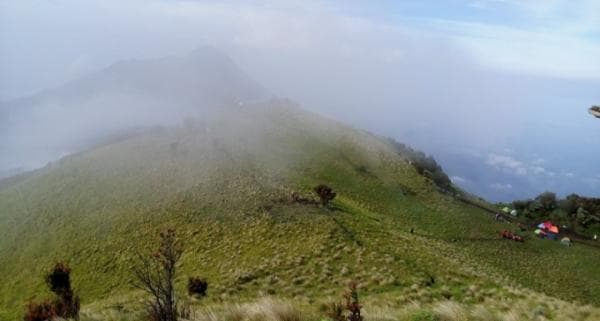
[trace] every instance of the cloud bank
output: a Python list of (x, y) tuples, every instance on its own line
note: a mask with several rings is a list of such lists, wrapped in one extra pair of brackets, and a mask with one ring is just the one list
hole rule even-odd
[[(249, 74), (276, 94), (297, 100), (306, 108), (406, 142), (435, 155), (453, 176), (464, 178), (476, 192), (504, 179), (476, 174), (466, 162), (451, 156), (467, 148), (487, 157), (475, 158), (480, 169), (499, 168), (497, 175), (525, 177), (527, 182), (510, 181), (513, 190), (527, 195), (560, 185), (561, 180), (548, 174), (569, 172), (575, 182), (564, 188), (587, 193), (600, 193), (598, 183), (578, 179), (593, 169), (598, 158), (600, 126), (585, 114), (585, 108), (600, 101), (600, 36), (599, 2), (555, 0), (541, 2), (523, 0), (459, 1), (450, 5), (436, 1), (367, 3), (358, 1), (288, 1), (281, 3), (266, 1), (238, 2), (135, 0), (123, 2), (114, 0), (96, 1), (55, 0), (51, 1), (4, 1), (0, 5), (0, 99), (6, 100), (58, 85), (121, 60), (184, 54), (201, 45), (211, 45), (225, 51)], [(521, 159), (533, 159), (533, 153), (548, 160), (548, 164), (534, 164)], [(517, 155), (506, 155), (502, 151), (508, 147)], [(489, 198), (509, 197), (489, 192)]]

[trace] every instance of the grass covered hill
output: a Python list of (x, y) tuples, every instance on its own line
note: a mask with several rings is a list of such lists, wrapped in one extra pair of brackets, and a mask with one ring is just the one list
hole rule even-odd
[[(339, 293), (350, 280), (358, 280), (361, 292), (375, 302), (403, 305), (413, 301), (426, 303), (449, 299), (467, 304), (518, 301), (535, 307), (551, 299), (571, 301), (575, 307), (583, 304), (600, 305), (600, 250), (583, 246), (564, 247), (557, 242), (532, 239), (519, 243), (499, 239), (499, 230), (511, 227), (494, 221), (489, 214), (440, 192), (431, 179), (419, 174), (389, 141), (306, 112), (286, 100), (274, 100), (262, 103), (226, 106), (202, 121), (189, 119), (179, 127), (157, 128), (62, 159), (39, 170), (3, 181), (0, 188), (0, 320), (20, 319), (26, 299), (48, 295), (42, 276), (56, 260), (66, 260), (73, 269), (74, 282), (89, 320), (104, 320), (113, 310), (125, 315), (127, 320), (135, 319), (141, 294), (130, 286), (136, 254), (154, 248), (158, 230), (173, 227), (186, 246), (177, 285), (183, 293), (187, 276), (198, 275), (209, 280), (209, 294), (204, 303), (239, 302), (269, 295), (308, 305)], [(332, 187), (337, 194), (331, 209), (292, 201), (293, 191), (305, 198), (315, 198), (311, 188), (322, 183)]]

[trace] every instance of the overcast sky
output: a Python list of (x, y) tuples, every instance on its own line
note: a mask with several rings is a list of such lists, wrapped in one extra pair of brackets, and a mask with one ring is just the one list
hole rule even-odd
[[(248, 73), (276, 94), (296, 99), (307, 108), (373, 131), (398, 138), (434, 154), (443, 161), (458, 184), (496, 199), (532, 194), (550, 188), (600, 195), (600, 124), (584, 112), (600, 98), (600, 1), (549, 0), (349, 1), (182, 1), (170, 0), (90, 1), (58, 0), (46, 1), (4, 0), (0, 4), (0, 99), (7, 100), (56, 86), (124, 59), (182, 55), (201, 45), (211, 45), (226, 52)], [(467, 157), (495, 175), (473, 174), (456, 156)]]

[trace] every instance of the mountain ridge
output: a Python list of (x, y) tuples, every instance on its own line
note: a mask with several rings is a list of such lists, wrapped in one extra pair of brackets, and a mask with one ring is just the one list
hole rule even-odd
[[(310, 304), (338, 292), (349, 280), (356, 280), (366, 297), (388, 296), (399, 306), (415, 300), (427, 302), (451, 299), (472, 304), (501, 300), (531, 300), (532, 304), (542, 304), (544, 296), (596, 305), (600, 304), (600, 280), (596, 280), (600, 251), (581, 244), (570, 248), (526, 235), (525, 244), (501, 239), (499, 231), (516, 228), (508, 223), (495, 221), (489, 214), (440, 190), (430, 175), (422, 175), (392, 141), (306, 111), (287, 99), (275, 99), (241, 104), (236, 101), (209, 107), (210, 112), (170, 124), (125, 136), (56, 160), (47, 166), (0, 185), (0, 256), (7, 263), (0, 265), (0, 318), (19, 319), (22, 305), (29, 298), (47, 295), (42, 274), (57, 260), (66, 260), (73, 269), (73, 284), (80, 295), (89, 320), (97, 320), (95, 313), (124, 309), (136, 315), (141, 294), (128, 286), (137, 253), (150, 250), (159, 230), (173, 227), (186, 246), (176, 287), (183, 292), (187, 275), (202, 275), (211, 283), (208, 302), (241, 301), (272, 294)], [(317, 198), (311, 190), (320, 183), (329, 186), (338, 194), (329, 207), (299, 202), (291, 194), (310, 200)]]

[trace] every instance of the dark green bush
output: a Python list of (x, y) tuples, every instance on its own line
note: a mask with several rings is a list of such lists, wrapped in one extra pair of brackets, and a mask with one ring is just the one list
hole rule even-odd
[(206, 296), (206, 292), (208, 287), (208, 282), (205, 280), (201, 278), (197, 277), (190, 277), (188, 280), (188, 286), (187, 284), (188, 294), (191, 296), (195, 296), (202, 297)]
[(335, 198), (336, 197), (336, 193), (328, 186), (323, 184), (320, 184), (313, 189), (320, 199), (322, 205), (327, 206), (329, 202)]
[(37, 303), (29, 302), (26, 309), (24, 320), (28, 321), (43, 320), (49, 320), (56, 317), (67, 318), (78, 318), (80, 307), (80, 300), (71, 287), (70, 276), (71, 269), (65, 262), (57, 262), (53, 268), (45, 275), (45, 280), (48, 287), (57, 297), (53, 300), (47, 300)]
[(48, 286), (51, 291), (58, 295), (71, 290), (70, 277), (70, 272), (71, 270), (66, 263), (62, 262), (57, 262), (54, 267), (46, 276), (46, 282)]

